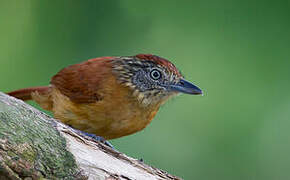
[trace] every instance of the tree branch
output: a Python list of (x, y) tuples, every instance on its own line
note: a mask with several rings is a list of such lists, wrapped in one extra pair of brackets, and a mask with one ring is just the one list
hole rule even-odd
[(161, 170), (150, 166), (110, 148), (103, 144), (80, 134), (76, 131), (48, 116), (20, 100), (11, 97), (0, 92), (0, 179), (39, 179), (43, 178), (50, 179), (105, 179), (109, 180), (120, 179), (124, 180), (133, 179), (165, 179), (176, 180), (181, 179)]

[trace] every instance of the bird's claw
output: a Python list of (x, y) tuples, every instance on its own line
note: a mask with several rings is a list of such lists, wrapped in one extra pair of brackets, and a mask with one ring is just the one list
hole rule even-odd
[(115, 149), (113, 145), (104, 138), (101, 136), (97, 136), (97, 135), (84, 132), (83, 133), (83, 134), (92, 138), (97, 141), (101, 142), (110, 147), (113, 149)]
[(81, 131), (78, 130), (80, 133), (93, 139), (106, 145), (115, 150), (114, 146), (104, 138), (101, 136), (96, 136), (98, 135), (88, 133)]

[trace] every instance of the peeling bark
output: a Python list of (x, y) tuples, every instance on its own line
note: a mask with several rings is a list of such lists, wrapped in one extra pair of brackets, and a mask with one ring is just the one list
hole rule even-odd
[(120, 179), (125, 180), (138, 179), (165, 179), (176, 180), (181, 179), (161, 170), (150, 166), (110, 148), (103, 144), (81, 134), (71, 128), (48, 116), (20, 100), (8, 96), (0, 92), (0, 179), (57, 179), (102, 179), (111, 180)]

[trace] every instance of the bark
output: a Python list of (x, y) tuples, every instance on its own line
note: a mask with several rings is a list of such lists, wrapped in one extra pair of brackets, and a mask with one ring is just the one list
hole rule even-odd
[(161, 170), (150, 166), (143, 163), (122, 153), (112, 149), (104, 144), (84, 136), (71, 128), (57, 121), (20, 100), (14, 98), (0, 92), (0, 179), (57, 179), (120, 179), (124, 180), (133, 179), (167, 179), (174, 180), (181, 179)]

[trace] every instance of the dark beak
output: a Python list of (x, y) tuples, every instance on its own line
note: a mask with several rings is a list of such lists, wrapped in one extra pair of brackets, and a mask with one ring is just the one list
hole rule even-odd
[(178, 83), (173, 85), (169, 85), (169, 90), (178, 92), (183, 93), (189, 94), (198, 95), (202, 94), (202, 90), (200, 89), (196, 86), (190, 82), (186, 80), (182, 79), (178, 82)]

